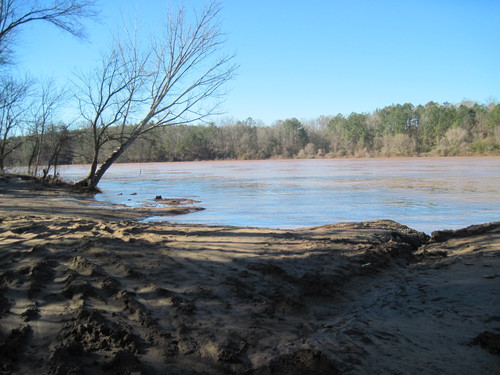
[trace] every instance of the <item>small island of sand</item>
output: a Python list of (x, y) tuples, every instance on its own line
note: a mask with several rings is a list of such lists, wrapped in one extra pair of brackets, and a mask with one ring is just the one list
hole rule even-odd
[(14, 179), (0, 181), (0, 374), (294, 374), (498, 374), (500, 356), (500, 222), (478, 225), (454, 231), (439, 231), (429, 236), (389, 220), (336, 224), (292, 231), (254, 228), (163, 223), (141, 223), (137, 220), (152, 214), (171, 215), (191, 209), (183, 205), (160, 210), (154, 207), (133, 210), (92, 204), (62, 188), (42, 187), (33, 182)]

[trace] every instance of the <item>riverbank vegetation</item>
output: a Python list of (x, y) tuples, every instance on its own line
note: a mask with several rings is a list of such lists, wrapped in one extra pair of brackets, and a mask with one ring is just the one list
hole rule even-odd
[[(250, 118), (244, 121), (227, 120), (219, 124), (183, 125), (157, 128), (131, 145), (121, 157), (119, 162), (147, 162), (240, 159), (312, 158), (331, 157), (376, 157), (500, 155), (500, 104), (484, 105), (467, 101), (457, 105), (430, 102), (425, 105), (397, 104), (378, 109), (371, 113), (353, 113), (349, 115), (323, 116), (313, 120), (303, 121), (291, 118), (268, 125)], [(10, 166), (30, 165), (36, 171), (33, 156), (36, 149), (36, 165), (90, 163), (92, 159), (92, 135), (85, 126), (71, 130), (63, 124), (48, 126), (41, 144), (39, 134), (32, 132), (22, 137), (12, 138), (8, 141), (18, 145), (5, 157), (5, 165)], [(104, 147), (103, 154), (109, 154), (116, 147), (122, 127), (110, 127), (107, 131), (108, 141)]]

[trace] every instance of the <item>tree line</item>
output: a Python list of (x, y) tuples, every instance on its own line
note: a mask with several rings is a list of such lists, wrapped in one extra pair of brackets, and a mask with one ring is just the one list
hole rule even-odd
[[(244, 121), (226, 120), (220, 124), (188, 125), (182, 124), (170, 127), (158, 127), (136, 141), (120, 157), (120, 162), (142, 162), (220, 160), (230, 159), (235, 160), (287, 158), (431, 156), (500, 155), (500, 104), (483, 105), (478, 103), (466, 102), (456, 105), (430, 102), (425, 105), (399, 104), (388, 106), (370, 113), (353, 113), (349, 115), (323, 116), (316, 119), (302, 122), (295, 118), (287, 119), (268, 125), (250, 118)], [(70, 131), (67, 126), (50, 124), (44, 134), (45, 140), (42, 146), (36, 132), (14, 140), (20, 145), (7, 158), (7, 165), (33, 165), (36, 154), (36, 165), (53, 165), (57, 160), (57, 164), (86, 164), (92, 162), (94, 155), (92, 151), (93, 137), (85, 126)], [(118, 139), (124, 130), (119, 126), (108, 128), (108, 137)], [(109, 141), (100, 152), (107, 156), (120, 142)], [(104, 162), (104, 157), (96, 162)]]

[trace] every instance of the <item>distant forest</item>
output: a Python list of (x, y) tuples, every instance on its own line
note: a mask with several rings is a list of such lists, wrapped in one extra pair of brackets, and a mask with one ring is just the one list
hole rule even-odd
[[(220, 124), (186, 125), (158, 128), (135, 142), (120, 158), (118, 162), (158, 162), (162, 161), (231, 160), (294, 158), (378, 157), (427, 156), (500, 155), (500, 104), (483, 105), (472, 102), (464, 102), (458, 105), (429, 102), (425, 105), (399, 104), (388, 106), (370, 113), (353, 113), (349, 115), (323, 116), (313, 120), (302, 122), (294, 118), (278, 121), (269, 126), (250, 118), (243, 121), (226, 121)], [(91, 138), (85, 126), (72, 130), (65, 126), (51, 126), (51, 131), (45, 134), (44, 149), (37, 153), (40, 165), (50, 163), (49, 158), (54, 158), (54, 148), (57, 147), (57, 161), (52, 160), (52, 165), (87, 163), (92, 160)], [(26, 135), (15, 140), (19, 145), (6, 157), (5, 166), (31, 166), (34, 146), (39, 143), (36, 136)], [(113, 151), (113, 141), (107, 144), (108, 152)], [(117, 139), (121, 135), (113, 134)]]

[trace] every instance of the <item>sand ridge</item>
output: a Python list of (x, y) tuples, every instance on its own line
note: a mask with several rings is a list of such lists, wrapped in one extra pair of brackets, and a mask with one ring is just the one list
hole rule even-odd
[(358, 223), (348, 223), (293, 231), (165, 223), (149, 224), (126, 221), (116, 222), (92, 219), (27, 216), (4, 216), (0, 225), (0, 351), (4, 373), (31, 373), (36, 369), (52, 374), (166, 373), (191, 374), (266, 374), (459, 373), (494, 373), (499, 361), (492, 345), (482, 348), (481, 334), (498, 335), (500, 315), (498, 308), (500, 269), (500, 223), (482, 226), (480, 231), (430, 242), (426, 235), (387, 220)]

